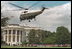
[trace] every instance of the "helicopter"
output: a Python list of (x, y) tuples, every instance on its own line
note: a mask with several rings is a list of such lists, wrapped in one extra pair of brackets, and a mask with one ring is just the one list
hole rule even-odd
[(27, 13), (29, 12), (27, 10), (35, 5), (39, 3), (40, 2), (37, 2), (28, 8), (24, 8), (15, 4), (11, 3), (8, 3), (19, 8), (22, 8), (18, 10), (24, 9), (25, 11), (22, 12), (20, 16), (20, 21), (27, 20), (29, 20), (30, 23), (30, 20), (34, 19), (35, 21), (36, 19), (35, 20), (36, 16), (40, 15), (41, 14), (42, 14), (45, 9), (50, 9), (43, 6), (41, 10), (39, 11)]

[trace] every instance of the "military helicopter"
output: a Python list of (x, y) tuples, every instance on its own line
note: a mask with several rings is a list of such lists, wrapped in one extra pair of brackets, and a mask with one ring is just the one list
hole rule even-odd
[(43, 6), (41, 10), (39, 11), (27, 13), (29, 12), (27, 10), (35, 5), (39, 3), (40, 2), (37, 2), (35, 3), (31, 6), (28, 8), (24, 8), (15, 4), (11, 3), (8, 3), (19, 8), (22, 8), (20, 10), (22, 9), (26, 10), (22, 12), (24, 13), (21, 13), (20, 17), (20, 21), (25, 20), (29, 20), (30, 23), (30, 20), (37, 18), (35, 17), (41, 14), (41, 12), (42, 14), (44, 10), (47, 9), (49, 9)]

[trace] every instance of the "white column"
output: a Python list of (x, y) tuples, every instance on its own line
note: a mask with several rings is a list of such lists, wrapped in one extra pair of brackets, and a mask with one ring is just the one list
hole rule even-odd
[(11, 42), (13, 42), (13, 30), (11, 30)]
[(1, 40), (5, 41), (7, 40), (5, 40), (6, 36), (7, 35), (3, 35), (2, 37), (3, 39)]
[(20, 38), (21, 40), (20, 36), (21, 37), (19, 34), (19, 45), (21, 41)]

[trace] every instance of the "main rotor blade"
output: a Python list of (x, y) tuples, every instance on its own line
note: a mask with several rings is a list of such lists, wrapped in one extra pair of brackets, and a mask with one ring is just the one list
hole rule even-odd
[(33, 6), (38, 4), (38, 3), (42, 1), (39, 1), (35, 3), (28, 7), (28, 9), (33, 7)]
[(15, 4), (11, 3), (8, 3), (14, 6), (22, 9), (27, 9), (25, 8), (24, 8)]
[(5, 10), (8, 11), (19, 11), (23, 9), (19, 9), (17, 10)]

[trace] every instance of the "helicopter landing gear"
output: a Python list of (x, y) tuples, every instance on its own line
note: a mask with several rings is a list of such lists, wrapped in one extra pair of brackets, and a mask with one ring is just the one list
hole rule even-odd
[(22, 21), (21, 18), (20, 21)]
[(29, 21), (30, 23), (30, 20)]

